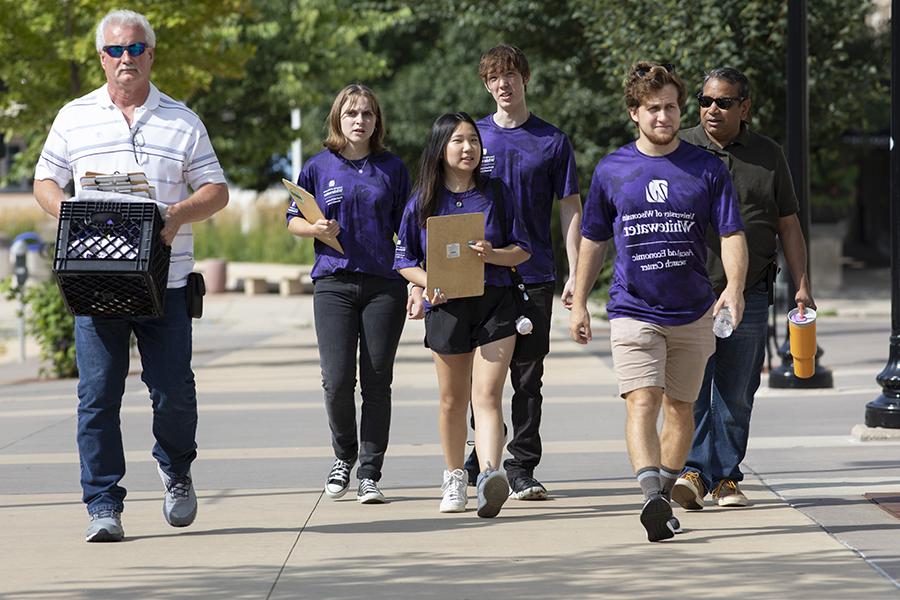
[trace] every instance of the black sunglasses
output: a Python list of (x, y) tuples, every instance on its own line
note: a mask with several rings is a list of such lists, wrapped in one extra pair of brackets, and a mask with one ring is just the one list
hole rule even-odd
[(746, 98), (740, 97), (723, 97), (715, 98), (698, 93), (697, 95), (697, 99), (701, 107), (706, 108), (710, 107), (714, 102), (717, 107), (723, 110), (728, 110), (735, 103), (739, 104)]
[(643, 67), (635, 69), (635, 74), (640, 78), (645, 77), (655, 66), (659, 66), (664, 68), (668, 73), (673, 74), (675, 73), (675, 66), (670, 63), (663, 63), (665, 64), (660, 64), (649, 67)]
[(111, 45), (103, 46), (103, 51), (113, 58), (119, 58), (127, 51), (130, 57), (134, 57), (139, 56), (144, 53), (147, 47), (147, 44), (143, 42), (137, 42), (126, 46), (120, 45)]

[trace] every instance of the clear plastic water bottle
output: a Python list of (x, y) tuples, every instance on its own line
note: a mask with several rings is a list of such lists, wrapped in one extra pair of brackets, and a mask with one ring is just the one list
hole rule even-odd
[(714, 335), (719, 338), (727, 338), (732, 334), (734, 329), (733, 318), (729, 308), (727, 307), (722, 307), (714, 319), (713, 328)]
[(522, 315), (517, 318), (515, 322), (516, 328), (518, 333), (522, 335), (527, 335), (532, 333), (533, 329), (533, 322), (526, 316)]

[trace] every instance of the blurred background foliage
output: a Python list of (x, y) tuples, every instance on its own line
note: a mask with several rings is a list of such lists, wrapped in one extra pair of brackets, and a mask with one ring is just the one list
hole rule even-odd
[[(262, 191), (289, 174), (290, 109), (302, 108), (304, 121), (299, 133), (307, 156), (321, 149), (324, 119), (335, 93), (348, 82), (366, 82), (377, 91), (387, 116), (389, 148), (402, 157), (413, 173), (431, 121), (442, 112), (465, 109), (478, 119), (494, 107), (477, 74), (482, 51), (501, 42), (519, 45), (530, 58), (533, 74), (528, 90), (529, 109), (568, 132), (576, 151), (582, 193), (586, 193), (594, 166), (605, 154), (635, 137), (622, 103), (622, 82), (629, 65), (641, 58), (673, 63), (693, 94), (698, 91), (705, 71), (718, 66), (733, 66), (745, 72), (752, 82), (752, 127), (780, 141), (785, 141), (787, 0), (656, 0), (652, 3), (605, 0), (491, 0), (199, 0), (186, 4), (172, 0), (157, 0), (138, 7), (150, 18), (159, 39), (153, 80), (165, 92), (184, 101), (202, 116), (232, 185)], [(873, 0), (818, 0), (808, 3), (811, 178), (813, 208), (826, 205), (839, 212), (855, 201), (861, 163), (870, 150), (847, 142), (848, 137), (886, 134), (889, 129), (889, 27), (872, 25)], [(0, 130), (6, 139), (25, 139), (25, 149), (16, 156), (8, 181), (28, 178), (55, 114), (64, 103), (101, 85), (103, 75), (95, 55), (93, 27), (110, 6), (98, 0), (0, 0)], [(697, 101), (690, 99), (682, 116), (684, 128), (698, 121)]]

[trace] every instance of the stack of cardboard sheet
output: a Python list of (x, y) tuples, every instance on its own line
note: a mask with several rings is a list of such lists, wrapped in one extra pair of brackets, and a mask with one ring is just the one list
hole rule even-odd
[(149, 184), (146, 175), (140, 172), (106, 174), (94, 172), (86, 172), (80, 181), (83, 190), (88, 191), (115, 192), (155, 200), (155, 188)]

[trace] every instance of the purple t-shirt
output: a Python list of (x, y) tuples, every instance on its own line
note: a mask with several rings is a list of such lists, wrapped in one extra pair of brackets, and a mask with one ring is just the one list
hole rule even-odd
[(569, 138), (560, 130), (532, 114), (526, 122), (519, 127), (506, 129), (498, 126), (490, 114), (477, 122), (484, 145), (481, 172), (486, 175), (503, 179), (527, 229), (532, 246), (531, 259), (516, 267), (526, 283), (550, 282), (556, 279), (551, 230), (552, 203), (555, 197), (561, 199), (579, 192), (574, 154)]
[[(492, 183), (487, 183), (484, 192), (474, 189), (457, 194), (445, 189), (439, 198), (434, 216), (474, 213), (482, 212), (485, 216), (485, 237), (494, 247), (499, 248), (513, 244), (530, 253), (530, 244), (527, 233), (511, 202), (501, 200), (502, 207), (495, 203), (492, 190)], [(427, 269), (427, 265), (423, 264), (427, 255), (427, 234), (425, 228), (420, 227), (418, 220), (418, 194), (414, 193), (403, 213), (394, 260), (394, 269), (400, 269), (421, 266)], [(484, 284), (494, 286), (512, 286), (509, 268), (486, 263)], [(501, 207), (505, 212), (505, 217), (498, 214)], [(503, 189), (504, 197), (508, 197), (508, 190)], [(505, 222), (506, 231), (502, 230)]]
[[(337, 238), (344, 250), (344, 255), (318, 240), (314, 241), (315, 259), (311, 275), (314, 280), (341, 271), (360, 272), (390, 278), (400, 277), (393, 268), (394, 234), (398, 231), (403, 209), (410, 192), (410, 182), (407, 169), (398, 157), (387, 152), (351, 162), (333, 151), (325, 150), (307, 160), (296, 182), (313, 195), (326, 218), (337, 220), (341, 230)], [(287, 220), (301, 215), (293, 200), (287, 211)]]
[(715, 300), (705, 266), (707, 253), (705, 233), (708, 224), (722, 236), (743, 230), (738, 198), (726, 166), (720, 159), (682, 140), (674, 152), (661, 157), (643, 155), (633, 143), (623, 146), (600, 161), (594, 172), (589, 193), (584, 206), (582, 236), (594, 241), (605, 241), (614, 236), (616, 256), (607, 312), (610, 318), (627, 317), (661, 325), (681, 325), (693, 322), (702, 316)]

